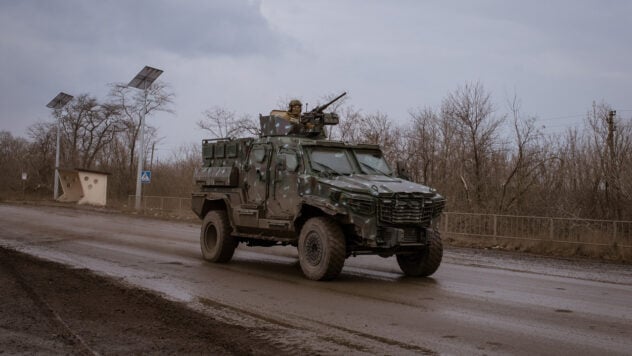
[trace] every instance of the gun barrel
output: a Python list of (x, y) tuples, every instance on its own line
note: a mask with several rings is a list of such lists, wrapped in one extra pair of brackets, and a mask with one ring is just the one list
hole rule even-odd
[(310, 112), (316, 113), (320, 113), (323, 112), (326, 108), (341, 98), (347, 94), (347, 92), (343, 92), (343, 93), (332, 100), (326, 104), (317, 107)]

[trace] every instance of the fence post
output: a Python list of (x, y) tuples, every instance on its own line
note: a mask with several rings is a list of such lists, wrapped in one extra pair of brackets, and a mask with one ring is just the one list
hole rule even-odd
[(617, 221), (613, 221), (613, 239), (612, 243), (614, 246), (617, 242)]
[(497, 227), (497, 216), (495, 213), (493, 216), (493, 235), (495, 244), (498, 245)]
[(549, 219), (550, 223), (549, 234), (549, 239), (552, 240), (553, 240), (554, 236), (554, 221), (551, 217), (551, 219)]
[(449, 214), (445, 213), (443, 214), (444, 218), (444, 229), (443, 233), (446, 234), (448, 233), (448, 218)]

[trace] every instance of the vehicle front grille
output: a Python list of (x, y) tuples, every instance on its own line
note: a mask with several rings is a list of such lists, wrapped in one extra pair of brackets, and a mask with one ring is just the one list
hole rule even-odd
[(389, 241), (386, 243), (393, 246), (397, 244), (406, 243), (418, 243), (425, 242), (425, 236), (423, 232), (423, 228), (415, 227), (396, 228), (394, 227), (383, 227), (378, 229), (378, 234), (383, 241)]
[(443, 209), (445, 202), (444, 200), (437, 201), (418, 195), (401, 195), (391, 198), (384, 198), (380, 200), (379, 207), (379, 217), (381, 222), (391, 224), (406, 224), (429, 225), (432, 218), (439, 215)]
[(400, 242), (405, 242), (414, 243), (419, 242), (419, 236), (420, 234), (418, 229), (416, 228), (406, 228), (405, 230), (404, 228), (404, 233)]

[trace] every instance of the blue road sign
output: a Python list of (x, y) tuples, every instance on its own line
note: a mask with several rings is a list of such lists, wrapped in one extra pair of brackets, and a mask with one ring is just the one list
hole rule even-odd
[(141, 176), (141, 183), (143, 183), (147, 184), (151, 182), (151, 171), (142, 171)]

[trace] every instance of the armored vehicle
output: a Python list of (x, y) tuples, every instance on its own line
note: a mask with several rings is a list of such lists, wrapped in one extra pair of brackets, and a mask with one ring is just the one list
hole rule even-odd
[(192, 195), (192, 209), (202, 221), (200, 241), (203, 258), (211, 262), (224, 263), (230, 261), (239, 242), (253, 246), (292, 245), (298, 248), (300, 267), (307, 278), (314, 280), (331, 280), (341, 273), (346, 257), (371, 254), (387, 257), (394, 256), (405, 275), (421, 277), (433, 274), (440, 265), (443, 248), (437, 225), (446, 200), (431, 188), (405, 180), (387, 163), (379, 146), (367, 144), (353, 144), (325, 139), (325, 126), (338, 124), (339, 119), (335, 113), (323, 113), (331, 102), (302, 115), (300, 126), (273, 115), (260, 117), (261, 134), (258, 138), (210, 139), (202, 141), (203, 165), (193, 176), (197, 189)]

